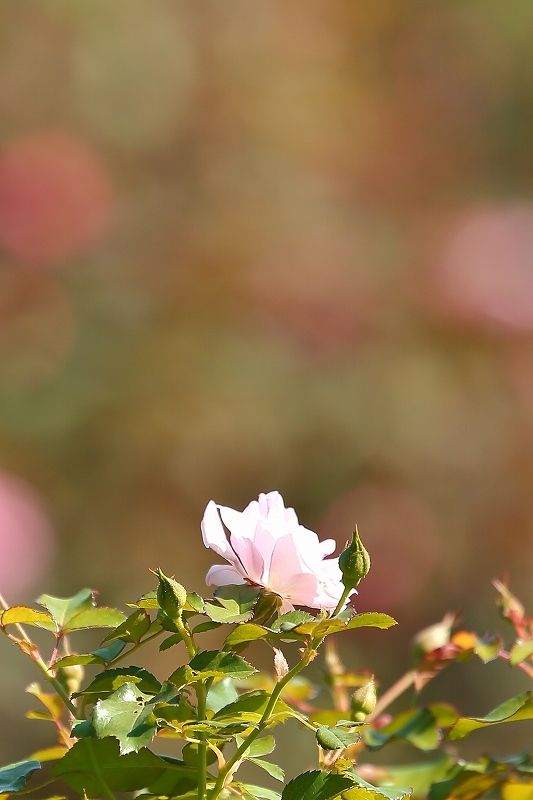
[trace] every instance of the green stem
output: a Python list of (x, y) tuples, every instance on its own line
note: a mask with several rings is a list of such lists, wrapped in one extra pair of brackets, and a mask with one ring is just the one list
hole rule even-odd
[(194, 641), (190, 632), (187, 625), (183, 621), (181, 613), (175, 621), (178, 628), (178, 630), (182, 637), (188, 652), (190, 659), (192, 659), (197, 653), (197, 649), (195, 646)]
[(106, 668), (107, 669), (112, 666), (113, 666), (128, 657), (137, 650), (145, 644), (161, 635), (166, 631), (163, 630), (159, 630), (157, 631), (141, 641), (125, 652), (120, 654), (109, 662), (107, 663)]
[(226, 779), (233, 767), (242, 757), (256, 738), (258, 737), (265, 727), (274, 708), (276, 703), (284, 688), (294, 677), (306, 667), (311, 659), (311, 654), (314, 648), (312, 643), (307, 652), (303, 655), (302, 660), (285, 675), (283, 679), (276, 684), (261, 718), (257, 726), (248, 736), (225, 765), (219, 772), (216, 783), (209, 797), (209, 800), (217, 800), (224, 787)]
[[(200, 742), (198, 746), (198, 800), (205, 800), (206, 791), (207, 769), (207, 747), (205, 743), (205, 734), (201, 733), (197, 735)], [(207, 686), (200, 682), (196, 684), (197, 706), (197, 720), (201, 721), (206, 719), (206, 714)]]
[(333, 612), (332, 617), (336, 617), (344, 607), (346, 600), (351, 590), (350, 588), (345, 588), (341, 597), (334, 611)]
[(95, 754), (93, 744), (90, 737), (82, 739), (85, 743), (89, 760), (91, 764), (92, 770), (100, 785), (102, 795), (108, 800), (117, 800), (109, 788), (106, 782)]

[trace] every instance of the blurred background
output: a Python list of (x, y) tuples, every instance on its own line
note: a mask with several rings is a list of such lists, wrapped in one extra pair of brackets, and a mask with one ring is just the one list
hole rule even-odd
[[(509, 575), (513, 591), (533, 608), (533, 256), (533, 3), (492, 0), (371, 0), (290, 0), (179, 0), (3, 0), (0, 11), (0, 588), (11, 602), (30, 602), (43, 591), (64, 596), (85, 585), (99, 589), (101, 603), (124, 605), (155, 585), (147, 568), (159, 566), (201, 593), (212, 557), (202, 546), (198, 524), (209, 499), (241, 509), (261, 491), (279, 489), (305, 525), (344, 544), (356, 522), (374, 563), (355, 607), (392, 613), (401, 623), (393, 632), (363, 634), (342, 652), (351, 665), (376, 668), (384, 686), (408, 665), (411, 635), (449, 610), (463, 610), (463, 624), (485, 631), (498, 626), (491, 578)], [(5, 640), (1, 652), (0, 714), (12, 733), (0, 746), (3, 760), (23, 758), (29, 742), (48, 743), (51, 733), (20, 718), (20, 692), (35, 675)], [(519, 675), (488, 700), (505, 671), (467, 665), (464, 694), (453, 697), (454, 676), (436, 679), (465, 712), (483, 712), (524, 683)]]

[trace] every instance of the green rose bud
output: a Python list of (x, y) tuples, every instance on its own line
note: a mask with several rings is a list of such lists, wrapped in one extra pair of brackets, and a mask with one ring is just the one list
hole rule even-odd
[(159, 606), (166, 615), (172, 619), (175, 619), (180, 616), (187, 601), (187, 593), (184, 587), (173, 579), (164, 575), (159, 568), (155, 572), (159, 579), (159, 584), (157, 592), (157, 598)]
[(347, 589), (354, 589), (368, 573), (370, 568), (370, 557), (367, 551), (363, 545), (356, 526), (356, 528), (352, 536), (352, 540), (340, 555), (339, 560), (339, 564), (342, 574), (342, 578), (344, 585)]
[(373, 675), (372, 678), (365, 684), (356, 689), (352, 696), (351, 705), (351, 720), (358, 722), (362, 722), (375, 708), (377, 701), (376, 685)]

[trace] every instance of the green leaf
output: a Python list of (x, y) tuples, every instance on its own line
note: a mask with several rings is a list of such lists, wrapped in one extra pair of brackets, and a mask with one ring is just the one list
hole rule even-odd
[(411, 794), (411, 790), (407, 788), (396, 789), (394, 788), (384, 788), (375, 786), (369, 783), (364, 780), (351, 769), (348, 773), (357, 784), (342, 795), (345, 800), (385, 800), (402, 800)]
[(196, 655), (191, 661), (189, 666), (196, 676), (203, 680), (212, 677), (217, 677), (246, 678), (258, 671), (244, 659), (240, 656), (230, 652), (224, 652), (223, 651), (204, 651)]
[(218, 587), (214, 594), (217, 604), (205, 602), (205, 612), (213, 622), (228, 623), (246, 622), (251, 618), (254, 607), (260, 594), (260, 590), (254, 587), (247, 585), (239, 586), (224, 586)]
[(273, 790), (267, 789), (249, 784), (238, 784), (238, 788), (242, 788), (253, 800), (281, 800), (281, 794)]
[(441, 735), (434, 716), (428, 708), (415, 708), (403, 712), (398, 715), (386, 726), (376, 729), (366, 726), (363, 730), (363, 735), (368, 749), (379, 749), (392, 740), (404, 739), (420, 749), (426, 751), (434, 749), (440, 744)]
[(159, 647), (159, 651), (163, 652), (184, 640), (180, 632), (175, 633), (163, 640)]
[(386, 614), (374, 612), (366, 612), (358, 614), (347, 620), (338, 617), (326, 619), (318, 622), (306, 622), (298, 626), (294, 629), (296, 633), (315, 636), (325, 636), (345, 630), (350, 630), (363, 627), (376, 627), (382, 629), (386, 629), (398, 623), (393, 618)]
[(29, 777), (37, 770), (41, 768), (40, 762), (36, 760), (27, 760), (18, 762), (0, 768), (0, 792), (9, 794), (23, 790)]
[(510, 654), (510, 663), (514, 666), (524, 661), (533, 655), (533, 639), (517, 642), (511, 647)]
[[(447, 754), (440, 753), (436, 758), (430, 761), (404, 765), (383, 767), (380, 771), (380, 777), (376, 781), (377, 785), (389, 789), (401, 789), (405, 792), (404, 787), (411, 787), (413, 798), (426, 798), (431, 785), (444, 779), (454, 763)], [(386, 770), (383, 775), (382, 770)]]
[(460, 718), (452, 728), (447, 737), (450, 740), (457, 740), (463, 738), (473, 731), (478, 729), (483, 728), (497, 724), (506, 723), (518, 720), (533, 719), (533, 691), (529, 691), (509, 700), (500, 705), (491, 712), (482, 718)]
[(205, 603), (203, 599), (197, 593), (191, 592), (193, 593), (187, 593), (187, 602), (185, 608), (186, 611), (194, 611), (197, 613), (203, 613), (205, 608)]
[(474, 648), (474, 651), (483, 662), (487, 663), (497, 658), (502, 648), (502, 640), (500, 634), (492, 634), (481, 638), (476, 637), (476, 644)]
[(56, 631), (56, 624), (51, 615), (47, 612), (41, 612), (25, 606), (14, 606), (2, 612), (0, 619), (0, 624), (3, 628), (11, 624), (21, 624), (39, 627), (51, 631)]
[(239, 696), (232, 679), (230, 678), (223, 678), (212, 685), (207, 694), (207, 709), (214, 712), (217, 712), (227, 705), (237, 700)]
[[(272, 735), (267, 735), (255, 740), (252, 743), (246, 752), (246, 758), (253, 757), (258, 757), (269, 754), (273, 752), (276, 744), (275, 739)], [(243, 740), (237, 737), (237, 741), (239, 746), (241, 745)]]
[(344, 776), (317, 770), (313, 771), (307, 772), (290, 781), (282, 792), (282, 800), (326, 800), (331, 800), (336, 797), (342, 792), (354, 785), (353, 779)]
[(93, 772), (93, 760), (91, 756), (91, 750), (106, 783), (110, 790), (116, 792), (133, 792), (149, 786), (164, 774), (167, 764), (160, 758), (145, 748), (137, 752), (120, 755), (118, 741), (112, 737), (102, 739), (84, 739), (77, 742), (58, 763), (52, 767), (52, 772), (67, 783), (80, 795), (84, 793), (90, 798), (98, 798), (103, 795), (100, 783)]
[(283, 769), (277, 765), (259, 758), (251, 757), (247, 757), (247, 760), (259, 767), (265, 771), (272, 777), (277, 780), (281, 782), (284, 780), (285, 775)]
[(346, 716), (346, 712), (332, 709), (325, 709), (309, 713), (308, 717), (310, 721), (321, 725), (330, 726), (334, 726)]
[(118, 656), (124, 648), (126, 643), (121, 641), (116, 641), (104, 648), (100, 648), (87, 654), (71, 655), (63, 657), (53, 664), (53, 669), (75, 665), (84, 665), (95, 664), (104, 665), (108, 663)]
[(305, 623), (311, 623), (316, 622), (316, 618), (307, 612), (299, 610), (285, 613), (272, 623), (272, 630), (279, 632), (290, 632), (298, 625)]
[(179, 666), (170, 676), (169, 681), (171, 682), (179, 689), (194, 682), (195, 680), (195, 673), (191, 669), (188, 664)]
[(340, 728), (335, 728), (324, 726), (320, 726), (317, 730), (315, 735), (318, 744), (325, 750), (334, 750), (343, 749), (357, 743), (361, 739), (361, 734), (357, 731), (344, 730)]
[(121, 754), (136, 752), (151, 741), (157, 732), (157, 722), (153, 712), (153, 707), (150, 703), (151, 697), (141, 692), (134, 683), (127, 682), (106, 699), (97, 702), (93, 711), (92, 718), (93, 726), (98, 738), (113, 736), (119, 740)]
[[(270, 693), (263, 690), (256, 690), (242, 694), (236, 701), (225, 706), (213, 716), (215, 721), (220, 720), (231, 722), (242, 722), (257, 723), (261, 718), (270, 699)], [(277, 717), (277, 721), (281, 722), (290, 717), (295, 715), (291, 708), (281, 700), (278, 700), (272, 713)]]
[(348, 621), (346, 625), (347, 629), (354, 629), (362, 627), (376, 627), (382, 629), (387, 629), (397, 624), (396, 620), (387, 614), (376, 612), (366, 612), (359, 614), (357, 614)]
[(197, 625), (192, 629), (192, 633), (195, 634), (217, 629), (221, 627), (221, 623), (216, 622), (209, 620), (208, 621), (201, 623)]
[(243, 643), (252, 641), (267, 637), (269, 634), (269, 630), (253, 623), (245, 623), (239, 625), (229, 634), (224, 643), (224, 648), (226, 649)]
[(159, 604), (157, 600), (157, 591), (153, 590), (143, 595), (137, 602), (134, 606), (141, 608), (150, 609), (159, 609)]
[(102, 607), (98, 607), (85, 610), (70, 618), (63, 628), (63, 632), (67, 633), (90, 628), (114, 628), (126, 620), (125, 615), (117, 609)]
[(135, 683), (142, 692), (157, 695), (161, 690), (161, 685), (157, 679), (149, 672), (139, 667), (131, 666), (132, 667), (109, 669), (98, 674), (87, 688), (80, 692), (74, 696), (88, 696), (90, 702), (94, 702), (98, 699), (106, 697), (127, 682)]
[(89, 737), (96, 737), (96, 732), (93, 725), (91, 720), (81, 720), (79, 721), (75, 721), (72, 726), (71, 733), (71, 737), (79, 739)]
[(64, 598), (55, 597), (51, 595), (43, 594), (37, 599), (37, 603), (45, 607), (50, 613), (56, 622), (59, 629), (62, 629), (67, 622), (74, 616), (82, 611), (90, 609), (94, 606), (93, 591), (86, 588), (81, 590), (72, 597)]
[(190, 790), (195, 788), (198, 784), (198, 768), (189, 766), (184, 761), (168, 756), (160, 756), (161, 760), (166, 763), (166, 768), (162, 775), (158, 778), (148, 787), (150, 792), (156, 796), (171, 797), (181, 797)]
[(125, 642), (137, 644), (149, 630), (152, 624), (151, 620), (147, 612), (143, 609), (137, 609), (123, 622), (114, 630), (105, 637), (102, 644), (114, 640), (119, 639)]

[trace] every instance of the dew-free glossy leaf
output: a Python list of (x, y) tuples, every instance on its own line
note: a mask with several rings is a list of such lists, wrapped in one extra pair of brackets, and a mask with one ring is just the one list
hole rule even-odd
[(360, 739), (361, 735), (358, 731), (348, 730), (344, 730), (341, 728), (335, 728), (324, 726), (320, 726), (317, 730), (315, 734), (317, 742), (324, 750), (334, 750), (343, 749), (357, 743)]
[(194, 611), (197, 613), (203, 613), (205, 608), (204, 601), (197, 593), (192, 592), (187, 594), (187, 602), (185, 608), (186, 611)]
[[(251, 744), (246, 753), (246, 757), (258, 757), (272, 753), (276, 744), (275, 739), (271, 734), (257, 739)], [(242, 740), (238, 736), (237, 740), (239, 745), (242, 744)]]
[(267, 637), (270, 634), (268, 630), (258, 625), (251, 623), (244, 623), (239, 625), (229, 634), (224, 643), (224, 648), (230, 648), (233, 646)]
[(397, 624), (396, 620), (387, 614), (376, 612), (366, 612), (353, 616), (346, 624), (346, 628), (350, 630), (363, 627), (376, 627), (382, 629), (387, 629)]
[(152, 591), (148, 592), (141, 597), (134, 606), (141, 608), (152, 609), (159, 609), (159, 604), (157, 600), (157, 590)]
[(240, 656), (231, 652), (213, 651), (203, 651), (194, 657), (189, 664), (190, 669), (199, 677), (203, 680), (212, 677), (246, 678), (255, 673), (256, 669)]
[(282, 800), (326, 800), (330, 800), (337, 797), (342, 792), (353, 786), (354, 780), (344, 776), (317, 770), (313, 771), (307, 772), (290, 781), (282, 792)]
[(0, 619), (0, 625), (3, 627), (13, 624), (19, 624), (40, 627), (50, 631), (56, 631), (57, 627), (55, 622), (52, 617), (48, 612), (43, 612), (24, 606), (13, 606), (3, 612)]
[(258, 599), (260, 592), (257, 588), (247, 585), (240, 586), (222, 586), (217, 588), (214, 594), (217, 603), (205, 602), (205, 612), (211, 620), (222, 623), (239, 622), (246, 622), (251, 618), (254, 607)]
[(265, 771), (272, 777), (277, 780), (281, 782), (284, 780), (285, 775), (283, 769), (277, 765), (259, 758), (251, 757), (246, 757), (249, 761)]
[(305, 623), (312, 623), (316, 621), (315, 617), (307, 612), (299, 610), (288, 612), (282, 615), (272, 623), (272, 630), (279, 632), (288, 632), (293, 630), (298, 625)]
[(223, 678), (212, 685), (207, 694), (207, 709), (214, 712), (217, 712), (230, 703), (238, 699), (239, 695), (231, 678)]
[(36, 601), (48, 610), (56, 622), (59, 629), (62, 629), (67, 622), (74, 616), (82, 611), (90, 609), (94, 606), (93, 591), (86, 588), (81, 590), (72, 597), (64, 598), (56, 597), (46, 594), (41, 595)]
[(157, 721), (153, 713), (153, 709), (151, 703), (152, 697), (141, 692), (135, 684), (127, 682), (106, 699), (97, 702), (93, 711), (92, 718), (93, 726), (98, 738), (113, 736), (119, 740), (121, 754), (138, 751), (152, 740), (157, 730)]
[(107, 696), (124, 684), (128, 682), (135, 683), (142, 692), (157, 695), (161, 690), (161, 685), (157, 679), (149, 672), (140, 667), (130, 666), (132, 667), (109, 669), (98, 674), (86, 689), (78, 693), (78, 695), (88, 696), (90, 702), (95, 702), (96, 699)]
[(382, 629), (386, 629), (398, 623), (393, 618), (386, 614), (374, 612), (365, 612), (360, 614), (355, 615), (348, 620), (338, 617), (324, 620), (314, 623), (310, 622), (306, 622), (298, 626), (294, 629), (296, 633), (315, 636), (325, 636), (345, 630), (351, 630), (364, 627), (376, 627)]
[[(243, 721), (253, 723), (259, 722), (270, 698), (270, 693), (264, 690), (255, 690), (241, 695), (236, 701), (225, 706), (215, 714), (214, 720), (219, 720), (231, 722), (239, 722)], [(280, 722), (289, 717), (294, 715), (292, 709), (282, 701), (278, 700), (272, 713), (277, 717)]]
[(118, 640), (110, 643), (107, 647), (99, 648), (87, 654), (71, 655), (63, 657), (54, 663), (54, 669), (73, 665), (84, 665), (95, 664), (102, 665), (107, 664), (119, 655), (127, 644), (122, 641)]
[(73, 632), (79, 630), (91, 628), (114, 628), (125, 621), (125, 615), (117, 609), (101, 607), (84, 610), (70, 618), (63, 628), (64, 633)]
[(151, 620), (145, 609), (137, 609), (123, 622), (114, 630), (105, 637), (102, 644), (118, 639), (136, 644), (141, 640), (151, 627)]
[(450, 740), (455, 740), (463, 738), (474, 730), (498, 724), (527, 719), (533, 719), (533, 691), (529, 691), (509, 700), (500, 705), (491, 712), (482, 718), (460, 718), (452, 728), (447, 737)]
[(32, 773), (41, 768), (40, 762), (36, 760), (27, 760), (18, 762), (0, 768), (0, 792), (10, 794), (8, 793), (17, 792), (23, 790), (28, 779)]
[(178, 632), (173, 634), (162, 641), (159, 647), (159, 651), (162, 652), (183, 641), (182, 635)]

